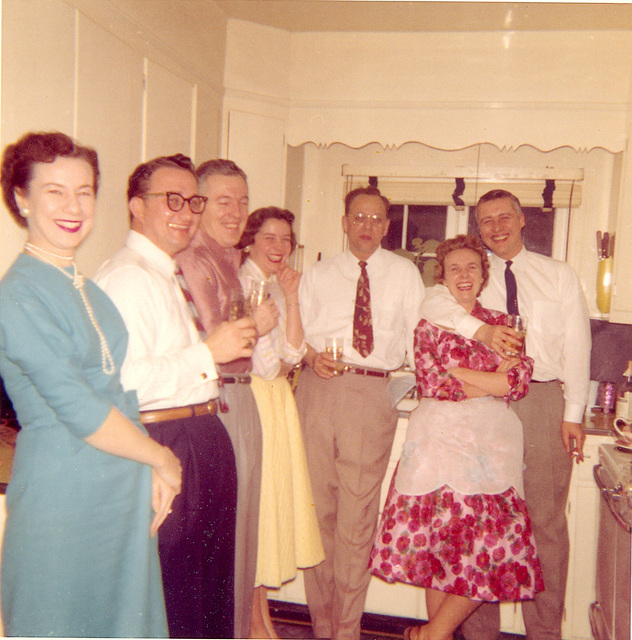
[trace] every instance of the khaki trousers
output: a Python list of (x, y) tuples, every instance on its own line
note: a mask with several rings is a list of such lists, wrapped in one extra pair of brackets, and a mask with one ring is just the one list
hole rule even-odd
[[(528, 640), (560, 640), (569, 558), (569, 540), (566, 516), (566, 508), (572, 469), (572, 464), (563, 447), (560, 428), (562, 422), (564, 405), (562, 389), (559, 380), (545, 383), (531, 383), (528, 395), (520, 401), (512, 403), (512, 407), (523, 423), (525, 466), (524, 477), (525, 495), (544, 578), (545, 590), (535, 596), (535, 600), (521, 603)], [(467, 640), (497, 640), (499, 633), (500, 621), (498, 606), (493, 604), (484, 604), (460, 627)]]
[(237, 470), (237, 494), (235, 556), (235, 595), (234, 638), (249, 638), (256, 573), (258, 545), (259, 512), (262, 458), (262, 443), (261, 426), (255, 400), (249, 384), (225, 384), (225, 397), (229, 407), (229, 412), (218, 414), (224, 424), (232, 442)]
[(304, 573), (307, 600), (315, 633), (318, 638), (332, 638), (336, 640), (358, 640), (366, 595), (369, 583), (368, 562), (376, 531), (381, 485), (387, 466), (397, 422), (397, 411), (393, 409), (386, 390), (388, 379), (368, 377), (347, 373), (329, 380), (322, 380), (307, 367), (301, 374), (296, 395), (296, 399), (302, 426), (314, 499), (325, 555), (325, 561)]

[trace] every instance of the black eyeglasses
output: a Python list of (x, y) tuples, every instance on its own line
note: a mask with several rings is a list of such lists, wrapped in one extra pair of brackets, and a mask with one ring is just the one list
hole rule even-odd
[(193, 214), (200, 214), (204, 211), (208, 198), (200, 195), (194, 195), (188, 198), (187, 198), (176, 192), (163, 192), (161, 193), (148, 193), (143, 195), (141, 198), (165, 196), (167, 201), (167, 205), (170, 210), (174, 212), (178, 212), (181, 211), (185, 203), (188, 203), (190, 209)]

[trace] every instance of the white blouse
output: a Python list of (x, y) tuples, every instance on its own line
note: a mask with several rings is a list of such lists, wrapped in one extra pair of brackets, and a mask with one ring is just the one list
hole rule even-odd
[(279, 311), (279, 322), (268, 334), (260, 337), (254, 349), (252, 358), (253, 366), (252, 373), (266, 379), (272, 379), (278, 376), (282, 361), (292, 365), (299, 364), (306, 352), (306, 344), (304, 339), (299, 349), (294, 348), (286, 339), (287, 311), (284, 294), (274, 274), (268, 279), (252, 259), (248, 258), (239, 270), (239, 277), (243, 290), (247, 292), (253, 281), (267, 281), (268, 290)]

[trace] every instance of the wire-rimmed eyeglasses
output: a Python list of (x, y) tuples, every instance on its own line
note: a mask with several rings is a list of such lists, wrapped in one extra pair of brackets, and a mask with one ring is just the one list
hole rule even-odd
[(382, 225), (386, 222), (386, 218), (381, 217), (377, 214), (371, 214), (373, 215), (362, 213), (361, 212), (354, 215), (348, 215), (352, 223), (359, 226), (368, 223), (374, 226)]
[(190, 209), (193, 214), (200, 214), (204, 211), (208, 198), (200, 195), (194, 195), (188, 198), (186, 198), (179, 193), (175, 192), (161, 192), (159, 193), (148, 193), (143, 195), (141, 198), (165, 196), (166, 198), (168, 208), (173, 212), (177, 212), (181, 211), (185, 203), (188, 203)]

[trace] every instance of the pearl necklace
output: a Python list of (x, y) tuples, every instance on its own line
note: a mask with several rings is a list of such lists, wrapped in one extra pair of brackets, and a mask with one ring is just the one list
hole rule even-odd
[[(97, 321), (92, 308), (88, 300), (84, 290), (84, 276), (77, 271), (76, 265), (72, 257), (63, 256), (44, 250), (26, 241), (24, 247), (25, 251), (29, 252), (39, 259), (55, 268), (67, 277), (72, 280), (72, 284), (79, 293), (91, 323), (99, 338), (101, 353), (102, 371), (107, 375), (112, 375), (115, 371), (115, 365), (105, 337), (102, 330)], [(47, 258), (46, 255), (62, 259), (71, 261), (70, 266), (74, 267), (72, 275)]]

